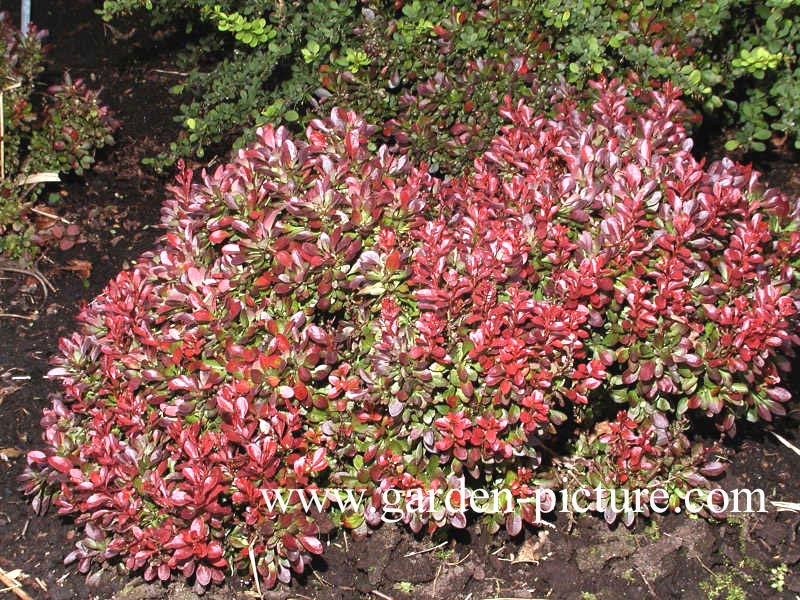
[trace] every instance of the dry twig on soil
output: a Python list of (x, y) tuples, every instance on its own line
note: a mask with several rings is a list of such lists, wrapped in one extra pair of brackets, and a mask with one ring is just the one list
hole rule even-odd
[(22, 584), (15, 578), (23, 573), (20, 571), (7, 572), (0, 568), (0, 583), (6, 586), (5, 590), (0, 590), (1, 591), (10, 591), (22, 600), (33, 600), (33, 598), (26, 593), (22, 588)]
[[(43, 274), (37, 268), (30, 266), (24, 266), (8, 262), (0, 259), (0, 271), (23, 274), (34, 278), (42, 290), (43, 294), (41, 305), (44, 305), (49, 295), (49, 292), (55, 292), (55, 288)], [(12, 313), (0, 313), (0, 318), (14, 318), (35, 321), (37, 319), (34, 317)]]
[(771, 432), (773, 436), (777, 438), (779, 442), (780, 442), (799, 456), (800, 456), (800, 448), (799, 448), (790, 442), (782, 436), (774, 432)]

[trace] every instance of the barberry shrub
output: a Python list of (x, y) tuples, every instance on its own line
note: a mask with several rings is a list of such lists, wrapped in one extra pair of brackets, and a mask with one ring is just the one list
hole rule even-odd
[[(385, 148), (368, 150), (371, 128), (354, 114), (335, 108), (328, 119), (310, 121), (304, 141), (292, 139), (284, 128), (263, 127), (251, 145), (211, 173), (182, 170), (163, 209), (164, 235), (159, 246), (117, 277), (79, 314), (80, 330), (62, 341), (52, 376), (63, 388), (44, 415), (45, 448), (30, 452), (26, 486), (38, 510), (52, 501), (62, 515), (73, 515), (84, 536), (71, 556), (83, 571), (115, 557), (150, 580), (182, 573), (201, 587), (252, 566), (266, 585), (288, 580), (324, 548), (321, 533), (330, 522), (364, 532), (388, 513), (415, 531), (464, 526), (472, 515), (459, 505), (469, 500), (491, 531), (541, 523), (543, 489), (668, 490), (658, 502), (675, 507), (691, 488), (703, 488), (725, 465), (692, 438), (691, 423), (708, 418), (731, 434), (738, 418), (767, 421), (782, 413), (790, 394), (780, 385), (798, 337), (800, 242), (800, 205), (775, 190), (762, 190), (752, 169), (726, 160), (706, 167), (693, 158), (680, 119), (679, 91), (668, 84), (634, 105), (619, 81), (593, 83), (591, 110), (580, 110), (568, 94), (554, 100), (556, 117), (548, 119), (507, 98), (500, 109), (507, 123), (467, 176), (442, 181)], [(277, 491), (325, 489), (323, 512), (305, 510), (297, 492), (277, 504)], [(480, 490), (496, 490), (515, 500), (496, 513)], [(350, 491), (367, 499), (360, 509), (337, 505), (338, 494)]]
[(43, 41), (48, 32), (31, 26), (24, 36), (12, 24), (8, 13), (0, 12), (0, 89), (2, 94), (3, 146), (0, 174), (0, 254), (12, 258), (33, 259), (40, 246), (58, 238), (63, 249), (74, 243), (77, 226), (72, 225), (66, 237), (59, 231), (60, 225), (42, 230), (35, 225), (31, 216), (46, 181), (53, 181), (58, 174), (73, 172), (81, 174), (93, 164), (96, 151), (114, 142), (112, 135), (117, 126), (107, 106), (101, 104), (98, 91), (88, 88), (81, 78), (73, 81), (66, 73), (63, 82), (49, 87), (42, 94), (36, 91), (44, 54)]

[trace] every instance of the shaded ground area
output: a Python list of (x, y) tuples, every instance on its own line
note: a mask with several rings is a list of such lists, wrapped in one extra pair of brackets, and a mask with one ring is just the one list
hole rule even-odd
[[(110, 568), (88, 578), (61, 564), (76, 537), (72, 525), (54, 514), (35, 518), (17, 488), (25, 453), (40, 440), (39, 414), (54, 386), (43, 379), (59, 337), (70, 333), (79, 304), (93, 297), (128, 262), (154, 243), (165, 181), (141, 169), (140, 158), (160, 152), (177, 131), (170, 117), (176, 105), (166, 90), (176, 82), (171, 32), (154, 33), (144, 22), (116, 32), (104, 27), (92, 11), (96, 3), (85, 0), (34, 2), (34, 19), (41, 26), (50, 28), (54, 63), (48, 74), (55, 79), (66, 64), (74, 77), (83, 77), (105, 87), (103, 96), (122, 124), (117, 145), (103, 156), (94, 172), (66, 183), (61, 214), (82, 226), (85, 242), (64, 253), (49, 251), (38, 267), (55, 288), (46, 295), (35, 278), (11, 271), (0, 273), (0, 311), (31, 318), (0, 318), (0, 567), (6, 572), (22, 571), (17, 578), (33, 599), (113, 598), (123, 600), (194, 598), (189, 586), (148, 584)], [(474, 526), (450, 538), (417, 538), (395, 526), (384, 526), (365, 540), (356, 541), (343, 534), (332, 537), (314, 572), (287, 587), (265, 593), (265, 598), (326, 600), (431, 598), (479, 600), (483, 598), (690, 599), (797, 598), (800, 594), (800, 513), (773, 512), (737, 517), (718, 525), (676, 514), (626, 528), (609, 529), (599, 518), (582, 518), (573, 523), (563, 514), (556, 516), (553, 530), (528, 531), (519, 539), (483, 536)], [(726, 488), (762, 488), (769, 499), (800, 502), (800, 458), (761, 428), (746, 432), (734, 447), (733, 466), (721, 485)], [(795, 156), (776, 156), (768, 166), (770, 181), (799, 193), (800, 169)], [(223, 588), (211, 589), (205, 599), (255, 598), (254, 582), (235, 578)], [(797, 444), (800, 412), (795, 408), (778, 430)]]

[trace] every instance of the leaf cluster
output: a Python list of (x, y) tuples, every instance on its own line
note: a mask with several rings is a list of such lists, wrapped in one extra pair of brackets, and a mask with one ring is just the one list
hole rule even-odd
[[(138, 1), (106, 0), (101, 13), (106, 20), (145, 7), (156, 22), (181, 20), (193, 26), (211, 22), (213, 31), (192, 46), (184, 66), (191, 75), (173, 91), (190, 93), (178, 119), (185, 129), (171, 150), (172, 155), (200, 157), (233, 141), (240, 147), (254, 128), (268, 122), (306, 122), (324, 112), (319, 104), (347, 106), (383, 126), (385, 138), (444, 172), (455, 173), (469, 165), (471, 153), (483, 151), (499, 125), (495, 107), (502, 92), (526, 97), (538, 109), (547, 109), (551, 93), (563, 80), (581, 89), (593, 76), (625, 77), (630, 71), (644, 87), (651, 82), (669, 81), (681, 88), (689, 108), (697, 115), (712, 116), (735, 131), (726, 146), (762, 151), (787, 139), (797, 142), (797, 46), (800, 19), (795, 1), (713, 0), (640, 0), (625, 3), (594, 0), (499, 1), (455, 0), (445, 4), (415, 1), (357, 3), (353, 0), (314, 0), (310, 2), (187, 0)], [(211, 68), (201, 60), (211, 54), (219, 58)], [(166, 154), (153, 162), (164, 166), (172, 161)], [(538, 81), (536, 93), (530, 93), (531, 82)]]

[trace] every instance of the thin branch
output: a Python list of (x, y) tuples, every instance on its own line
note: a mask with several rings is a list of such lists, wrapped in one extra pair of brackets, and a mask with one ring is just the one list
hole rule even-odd
[(785, 446), (800, 456), (800, 448), (799, 448), (790, 442), (782, 436), (774, 432), (771, 432), (773, 436), (775, 436), (778, 440), (780, 442)]
[(462, 558), (456, 562), (446, 562), (444, 563), (448, 566), (457, 566), (463, 563), (471, 556), (472, 552), (472, 550), (468, 550), (470, 551)]
[(22, 315), (11, 313), (0, 313), (0, 318), (14, 318), (32, 321), (38, 320), (34, 317), (33, 317)]
[(326, 580), (320, 575), (315, 571), (312, 571), (312, 575), (321, 583), (327, 587), (335, 587), (335, 586)]
[(185, 72), (169, 70), (157, 69), (152, 69), (149, 71), (156, 73), (185, 77), (189, 75), (189, 73)]
[(432, 591), (432, 595), (435, 599), (436, 595), (436, 590), (439, 577), (443, 569), (443, 565), (439, 563), (433, 582)]
[(43, 303), (48, 298), (48, 290), (54, 292), (55, 292), (55, 288), (47, 279), (43, 274), (33, 267), (26, 268), (9, 265), (9, 264), (0, 262), (0, 271), (14, 272), (30, 276), (35, 278), (42, 288), (44, 293)]
[(22, 584), (15, 579), (8, 576), (4, 570), (0, 569), (0, 582), (7, 586), (6, 590), (2, 591), (10, 591), (22, 600), (33, 600), (33, 598), (26, 593), (22, 588)]
[(643, 571), (639, 567), (635, 567), (635, 569), (639, 574), (651, 594), (654, 598), (658, 598), (658, 596), (652, 586), (652, 585), (645, 575)]
[(408, 553), (403, 557), (406, 558), (431, 552), (443, 547), (449, 543), (447, 540), (437, 545), (426, 549)]
[(250, 561), (250, 564), (253, 575), (257, 593), (259, 598), (263, 597), (260, 584), (260, 580), (257, 568), (255, 556), (252, 543), (248, 548), (248, 552)]
[(74, 223), (65, 218), (46, 211), (39, 208), (34, 207), (30, 210), (35, 213), (63, 223), (69, 225)]
[(0, 181), (5, 180), (5, 135), (4, 112), (4, 96), (3, 91), (0, 91)]

